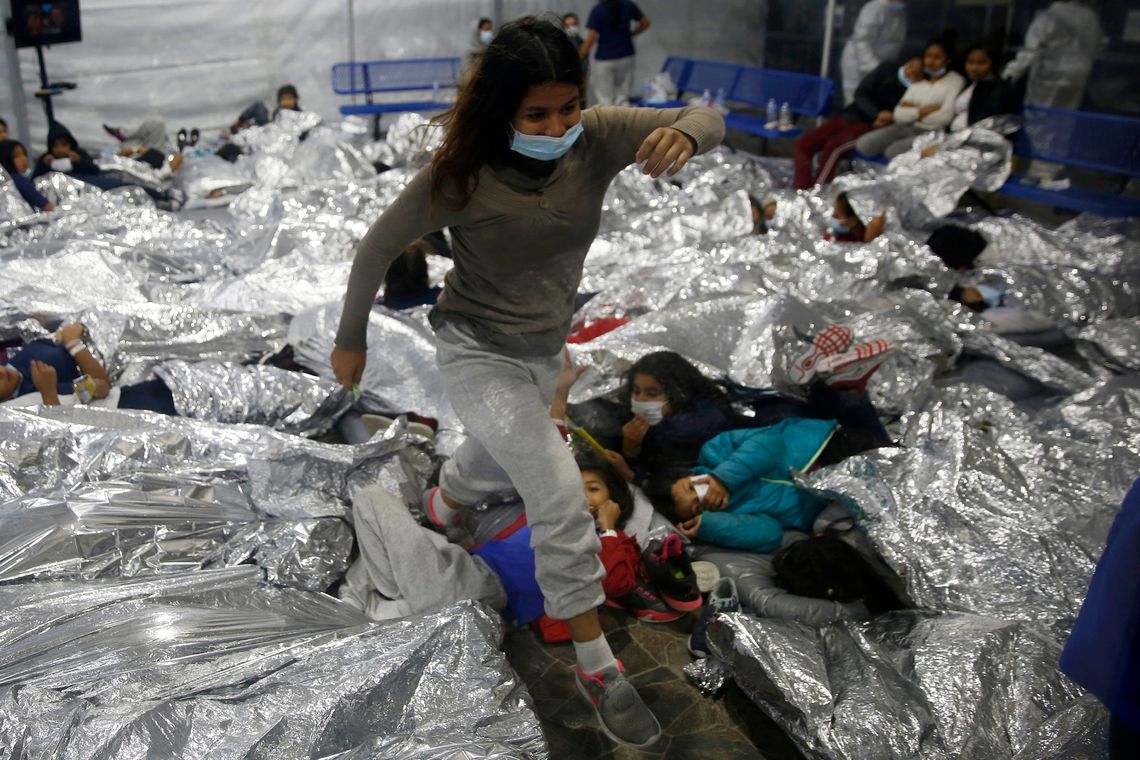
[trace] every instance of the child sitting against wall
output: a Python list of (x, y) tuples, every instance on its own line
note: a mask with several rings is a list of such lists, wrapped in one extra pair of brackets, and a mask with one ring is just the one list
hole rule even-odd
[(54, 206), (49, 199), (37, 190), (33, 182), (27, 175), (29, 167), (29, 159), (25, 146), (18, 141), (5, 139), (0, 142), (0, 164), (9, 175), (22, 198), (32, 207), (43, 212), (50, 212), (54, 210)]
[(36, 163), (32, 177), (38, 177), (53, 171), (64, 173), (80, 181), (105, 191), (132, 186), (139, 187), (163, 208), (170, 210), (180, 208), (182, 199), (176, 194), (166, 191), (160, 191), (142, 184), (103, 173), (88, 153), (81, 147), (76, 139), (65, 126), (57, 122), (52, 122), (49, 127), (47, 138), (48, 150)]

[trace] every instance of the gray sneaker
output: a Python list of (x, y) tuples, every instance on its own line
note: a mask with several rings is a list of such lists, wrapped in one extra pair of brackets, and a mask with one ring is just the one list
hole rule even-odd
[(595, 708), (603, 732), (616, 743), (637, 748), (646, 748), (655, 743), (661, 736), (661, 727), (655, 716), (644, 703), (634, 687), (624, 676), (620, 660), (615, 667), (608, 667), (592, 675), (586, 674), (579, 665), (576, 669), (576, 679), (579, 690)]

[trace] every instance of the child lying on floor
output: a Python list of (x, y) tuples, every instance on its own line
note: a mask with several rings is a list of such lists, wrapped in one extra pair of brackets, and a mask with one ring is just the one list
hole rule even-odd
[[(731, 430), (718, 435), (702, 446), (696, 468), (656, 475), (646, 489), (654, 506), (688, 538), (722, 546), (768, 553), (780, 547), (784, 529), (808, 531), (824, 505), (822, 500), (791, 482), (790, 473), (832, 464), (857, 453), (891, 444), (876, 415), (849, 415), (842, 426), (835, 419), (789, 419), (761, 428)], [(877, 364), (858, 378), (859, 385), (845, 390), (849, 394), (861, 394), (865, 399), (865, 383)], [(826, 346), (825, 331), (812, 343), (815, 350), (818, 343)]]
[[(340, 597), (375, 619), (407, 616), (433, 610), (459, 600), (471, 598), (487, 602), (519, 624), (534, 622), (544, 615), (543, 597), (535, 578), (534, 552), (530, 545), (531, 530), (518, 521), (468, 552), (436, 531), (418, 525), (399, 498), (378, 487), (361, 490), (354, 501), (354, 514), (362, 557), (350, 568)], [(606, 461), (591, 458), (578, 461), (588, 506), (595, 518), (600, 544), (599, 556), (607, 572), (603, 584), (607, 606), (623, 609), (647, 622), (667, 622), (681, 617), (685, 612), (670, 608), (639, 574), (640, 550), (636, 540), (621, 531), (633, 511), (633, 498), (628, 486)], [(439, 530), (454, 535), (463, 514), (446, 506), (435, 488), (428, 492), (424, 509), (429, 519)], [(551, 416), (561, 421), (570, 389), (582, 371), (572, 366), (568, 357), (551, 406)]]
[[(42, 405), (53, 406), (70, 406), (84, 402), (99, 407), (148, 410), (169, 415), (177, 414), (171, 391), (160, 378), (125, 386), (111, 386), (104, 366), (87, 347), (86, 328), (81, 323), (64, 324), (57, 332), (54, 341), (40, 340), (33, 341), (11, 355), (7, 364), (0, 365), (0, 403), (16, 406)], [(89, 386), (79, 382), (84, 377), (89, 378)]]
[(631, 416), (622, 428), (622, 461), (614, 461), (620, 472), (626, 472), (626, 460), (637, 483), (646, 482), (652, 475), (695, 466), (702, 446), (717, 435), (730, 430), (765, 426), (789, 417), (813, 417), (837, 420), (847, 425), (875, 429), (885, 441), (888, 437), (864, 391), (867, 380), (893, 349), (893, 345), (879, 338), (855, 345), (853, 329), (840, 325), (833, 325), (820, 332), (810, 346), (795, 360), (790, 371), (790, 380), (806, 389), (806, 402), (773, 394), (745, 402), (753, 416), (740, 415), (733, 407), (725, 384), (708, 378), (682, 356), (672, 351), (659, 351), (641, 357), (627, 373), (621, 394), (622, 407)]
[(881, 235), (885, 228), (886, 216), (884, 212), (875, 217), (865, 226), (852, 205), (846, 192), (841, 192), (835, 198), (832, 215), (829, 220), (829, 228), (824, 234), (825, 239), (837, 242), (846, 242), (869, 243)]

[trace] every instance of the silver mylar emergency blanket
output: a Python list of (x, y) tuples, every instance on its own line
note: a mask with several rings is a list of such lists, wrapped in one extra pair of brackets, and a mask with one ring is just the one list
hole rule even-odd
[[(354, 246), (429, 157), (439, 138), (418, 115), (400, 117), (382, 142), (369, 142), (366, 122), (319, 123), (290, 116), (239, 137), (247, 152), (233, 165), (214, 157), (189, 158), (173, 181), (193, 197), (230, 194), (228, 209), (179, 215), (158, 212), (140, 190), (99, 191), (54, 173), (37, 182), (58, 207), (50, 216), (32, 213), (0, 174), (0, 285), (3, 339), (44, 337), (40, 321), (83, 320), (116, 383), (167, 377), (183, 417), (91, 409), (0, 408), (0, 616), (0, 734), (10, 757), (543, 757), (546, 748), (518, 681), (497, 650), (499, 627), (482, 608), (462, 607), (377, 627), (318, 593), (337, 580), (350, 557), (352, 488), (374, 482), (412, 502), (433, 466), (425, 444), (408, 445), (400, 428), (356, 447), (299, 438), (325, 431), (351, 400), (333, 388), (329, 358)], [(648, 179), (631, 167), (614, 181), (579, 290), (596, 294), (575, 317), (575, 329), (615, 318), (622, 326), (570, 350), (589, 370), (573, 390), (572, 402), (610, 393), (636, 358), (662, 348), (678, 351), (711, 375), (798, 395), (788, 370), (813, 334), (834, 321), (853, 326), (857, 339), (889, 338), (898, 348), (873, 377), (868, 391), (900, 444), (811, 474), (805, 484), (846, 502), (920, 609), (820, 629), (739, 615), (718, 618), (710, 631), (714, 657), (690, 668), (694, 682), (711, 690), (730, 676), (812, 756), (831, 758), (1099, 758), (1106, 712), (1056, 671), (1056, 661), (1115, 510), (1140, 466), (1139, 232), (1136, 221), (1078, 217), (1053, 231), (1020, 216), (953, 212), (953, 222), (974, 226), (988, 241), (977, 276), (998, 284), (1073, 341), (1083, 361), (1070, 361), (996, 333), (986, 319), (945, 298), (958, 278), (924, 244), (968, 187), (995, 187), (1008, 169), (1008, 148), (995, 131), (978, 130), (946, 140), (934, 156), (858, 171), (817, 192), (791, 192), (788, 162), (719, 150), (695, 159), (673, 181)], [(377, 307), (370, 318), (360, 411), (414, 412), (440, 420), (436, 452), (449, 452), (464, 434), (442, 390), (425, 307), (399, 312)], [(863, 220), (887, 212), (886, 233), (867, 245), (823, 240), (835, 190), (847, 188)], [(980, 361), (1039, 385), (1043, 398), (1031, 408), (989, 389), (955, 381), (958, 367)], [(316, 378), (248, 364), (288, 345)], [(754, 236), (749, 199), (771, 195), (778, 201), (768, 234)], [(431, 256), (431, 282), (439, 284), (450, 262)], [(396, 168), (373, 176), (371, 160)]]
[(436, 758), (444, 756), (503, 758), (546, 757), (544, 742), (523, 688), (498, 649), (502, 633), (498, 616), (472, 603), (462, 603), (435, 614), (378, 625), (328, 596), (266, 586), (248, 569), (238, 568), (114, 582), (25, 584), (0, 588), (3, 604), (0, 651), (0, 755), (6, 758), (158, 757), (182, 760), (209, 758)]

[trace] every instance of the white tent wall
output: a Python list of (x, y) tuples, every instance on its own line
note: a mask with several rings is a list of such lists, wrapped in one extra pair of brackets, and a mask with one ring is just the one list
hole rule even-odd
[[(349, 0), (193, 0), (82, 0), (83, 42), (45, 49), (49, 77), (54, 81), (75, 81), (80, 87), (55, 99), (56, 119), (68, 126), (81, 142), (95, 147), (108, 142), (100, 124), (132, 125), (153, 114), (163, 117), (172, 133), (182, 126), (213, 130), (228, 125), (248, 104), (261, 99), (272, 109), (276, 86), (288, 82), (298, 86), (304, 108), (332, 118), (343, 100), (331, 91), (329, 69), (335, 62), (348, 60), (354, 46), (356, 60), (464, 55), (472, 48), (477, 18), (501, 15), (501, 22), (529, 13), (579, 12), (584, 25), (593, 3), (575, 0), (559, 4), (534, 0), (352, 0), (353, 29), (349, 26)], [(638, 84), (653, 76), (669, 54), (762, 65), (768, 0), (706, 0), (702, 2), (640, 0), (639, 4), (652, 21), (651, 30), (637, 39), (638, 57), (636, 75)], [(47, 122), (41, 104), (31, 96), (40, 84), (34, 49), (18, 52), (30, 144), (42, 149)], [(11, 92), (9, 58), (0, 56), (0, 114), (14, 124), (16, 93)]]
[[(495, 3), (490, 0), (353, 0), (356, 59), (361, 61), (421, 57), (464, 56), (475, 46), (477, 22), (480, 17), (493, 17)], [(327, 70), (325, 88), (329, 90)]]
[[(196, 0), (190, 3), (177, 0), (85, 0), (81, 3), (83, 42), (46, 48), (45, 55), (50, 80), (77, 82), (78, 88), (55, 99), (55, 118), (70, 128), (81, 142), (99, 146), (108, 140), (100, 124), (131, 125), (152, 114), (164, 117), (171, 132), (182, 126), (215, 129), (231, 123), (242, 109), (257, 99), (272, 107), (276, 85), (288, 80), (299, 88), (304, 106), (333, 117), (337, 110), (329, 82), (329, 66), (347, 57), (347, 19), (344, 2), (301, 0)], [(41, 105), (30, 95), (40, 85), (35, 51), (19, 50), (21, 76), (26, 94), (31, 142), (41, 148), (46, 135), (46, 119)]]

